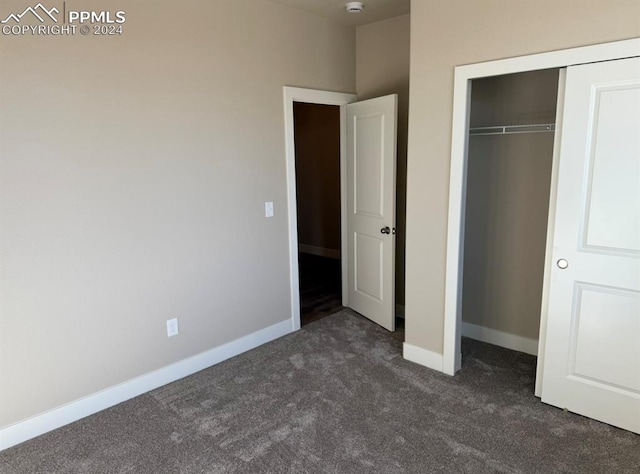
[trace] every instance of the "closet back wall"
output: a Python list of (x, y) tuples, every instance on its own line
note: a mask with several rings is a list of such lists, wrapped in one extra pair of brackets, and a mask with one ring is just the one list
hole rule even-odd
[[(538, 339), (548, 210), (554, 133), (545, 132), (496, 135), (471, 136), (469, 142), (463, 292), (463, 322), (530, 339)], [(558, 82), (558, 69), (474, 80), (472, 86), (471, 127), (479, 127), (510, 124), (552, 123), (555, 119)]]

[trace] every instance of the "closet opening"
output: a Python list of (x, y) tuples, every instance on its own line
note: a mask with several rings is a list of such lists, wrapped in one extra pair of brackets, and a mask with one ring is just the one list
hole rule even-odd
[[(533, 369), (530, 391), (534, 391), (535, 363), (530, 356), (537, 356), (540, 324), (554, 141), (559, 74), (560, 69), (555, 68), (472, 80), (467, 164), (466, 205), (464, 221), (464, 247), (461, 333), (464, 338), (461, 348), (463, 360), (488, 354), (498, 357), (528, 359)], [(482, 349), (475, 340), (528, 354), (524, 356), (501, 350)]]
[(341, 217), (340, 174), (340, 106), (300, 102), (293, 102), (295, 156), (296, 199), (298, 240), (298, 258), (301, 326), (307, 324), (342, 309)]

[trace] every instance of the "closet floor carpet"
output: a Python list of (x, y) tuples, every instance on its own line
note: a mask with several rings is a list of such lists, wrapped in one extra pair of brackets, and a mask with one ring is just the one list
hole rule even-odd
[(488, 472), (517, 473), (636, 473), (640, 462), (640, 436), (545, 405), (533, 396), (535, 357), (464, 339), (463, 369), (452, 378), (404, 360), (401, 355), (401, 341), (383, 329), (347, 309), (305, 326), (302, 330), (159, 389), (0, 453), (1, 473), (297, 473), (481, 473)]

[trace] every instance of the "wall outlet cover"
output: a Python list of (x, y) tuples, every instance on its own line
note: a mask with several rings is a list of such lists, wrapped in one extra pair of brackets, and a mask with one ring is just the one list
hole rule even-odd
[(167, 320), (166, 324), (167, 326), (167, 337), (171, 337), (175, 336), (179, 334), (178, 319), (176, 318), (172, 318), (174, 319)]

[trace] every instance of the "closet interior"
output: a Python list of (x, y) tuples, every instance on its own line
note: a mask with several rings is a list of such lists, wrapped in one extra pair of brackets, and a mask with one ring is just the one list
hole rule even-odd
[(552, 69), (473, 80), (469, 128), (462, 310), (462, 335), (523, 352), (536, 355), (538, 343), (554, 139), (559, 70)]

